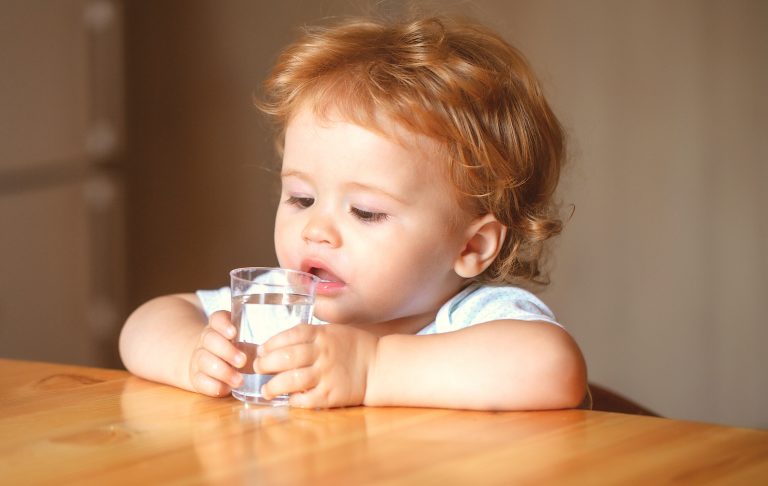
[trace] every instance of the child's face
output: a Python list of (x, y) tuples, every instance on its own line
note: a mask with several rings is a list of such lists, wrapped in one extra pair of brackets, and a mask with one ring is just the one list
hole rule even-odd
[(438, 169), (439, 156), (433, 141), (406, 133), (406, 144), (338, 119), (319, 120), (308, 110), (303, 110), (288, 124), (284, 149), (281, 201), (276, 214), (275, 237), (276, 252), (281, 266), (311, 272), (327, 281), (319, 285), (315, 314), (322, 320), (338, 323), (365, 323), (393, 321), (430, 323), (438, 308), (462, 286), (463, 280), (454, 271), (454, 264), (466, 244), (470, 219), (460, 208), (446, 174)]

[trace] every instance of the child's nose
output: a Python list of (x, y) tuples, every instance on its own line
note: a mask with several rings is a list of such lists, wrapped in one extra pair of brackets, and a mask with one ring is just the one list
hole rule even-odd
[(307, 242), (318, 243), (328, 245), (332, 247), (338, 247), (341, 242), (340, 234), (334, 223), (333, 218), (329, 215), (317, 212), (309, 218), (302, 232), (302, 238)]

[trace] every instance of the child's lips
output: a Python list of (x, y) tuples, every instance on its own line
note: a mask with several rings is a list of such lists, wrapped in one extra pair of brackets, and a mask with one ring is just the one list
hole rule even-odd
[(320, 278), (322, 282), (340, 282), (340, 279), (330, 271), (320, 268), (311, 268), (309, 272)]
[(316, 276), (321, 280), (317, 286), (317, 292), (321, 295), (329, 295), (341, 290), (346, 285), (343, 280), (331, 271), (326, 268), (318, 266), (310, 266), (306, 271)]

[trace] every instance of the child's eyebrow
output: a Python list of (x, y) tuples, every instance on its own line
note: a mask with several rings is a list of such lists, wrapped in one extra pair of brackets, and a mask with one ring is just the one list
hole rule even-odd
[[(382, 188), (373, 185), (356, 182), (350, 182), (345, 184), (345, 187), (352, 190), (358, 190), (375, 193), (393, 200), (402, 204), (408, 204), (408, 201), (404, 197), (392, 193)], [(294, 177), (306, 181), (311, 181), (311, 177), (307, 174), (303, 172), (295, 170), (284, 170), (279, 177), (283, 178)]]
[(303, 179), (308, 179), (309, 177), (304, 173), (299, 171), (293, 170), (285, 170), (287, 171), (282, 171), (280, 175), (281, 178), (292, 177), (297, 177)]
[(351, 182), (346, 185), (351, 189), (361, 190), (363, 191), (375, 193), (380, 195), (391, 199), (401, 204), (408, 204), (408, 201), (403, 197), (392, 193), (384, 189), (379, 187), (361, 183)]

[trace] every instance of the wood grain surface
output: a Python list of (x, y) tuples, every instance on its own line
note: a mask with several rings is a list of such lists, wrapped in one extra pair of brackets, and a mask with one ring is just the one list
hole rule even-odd
[(248, 408), (233, 398), (214, 399), (136, 378), (123, 371), (0, 359), (0, 484), (475, 484), (653, 484), (675, 482), (687, 484), (768, 484), (768, 431), (736, 428), (667, 419), (588, 411), (510, 412), (503, 413), (426, 409), (360, 407), (319, 411), (281, 408)]

